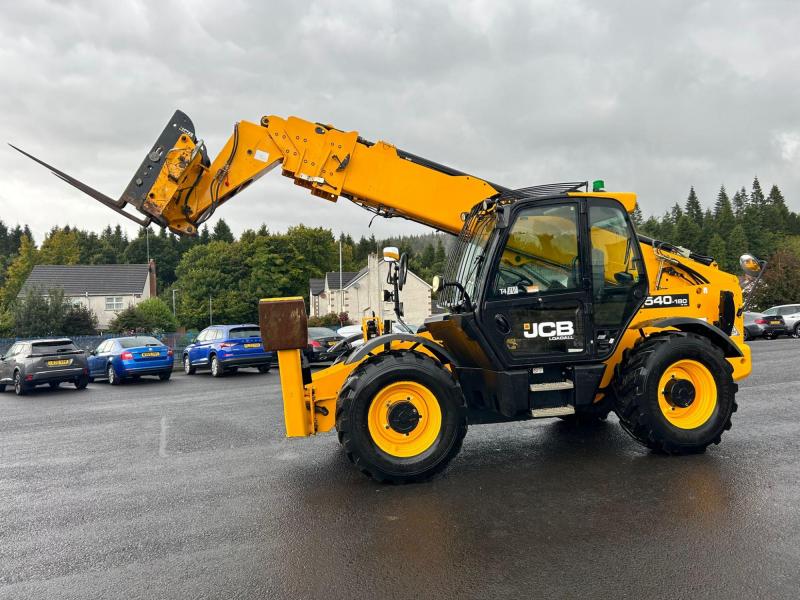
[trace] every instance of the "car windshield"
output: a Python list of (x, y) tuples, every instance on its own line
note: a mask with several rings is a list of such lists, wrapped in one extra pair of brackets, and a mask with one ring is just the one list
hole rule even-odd
[(164, 344), (155, 338), (148, 336), (136, 336), (138, 337), (122, 338), (118, 340), (121, 347), (126, 349), (143, 346), (162, 346)]
[(312, 327), (308, 328), (308, 336), (313, 339), (317, 339), (329, 337), (340, 337), (337, 333), (331, 329), (323, 327)]
[(78, 351), (78, 349), (72, 341), (68, 340), (58, 340), (54, 341), (32, 342), (32, 355), (38, 355), (59, 353), (72, 352)]
[(231, 328), (228, 338), (231, 339), (258, 338), (260, 338), (260, 330), (255, 327), (241, 327), (237, 328)]

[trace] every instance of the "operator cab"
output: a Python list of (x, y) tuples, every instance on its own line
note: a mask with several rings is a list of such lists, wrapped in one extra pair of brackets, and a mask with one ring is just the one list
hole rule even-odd
[[(638, 240), (626, 206), (608, 194), (595, 196), (570, 188), (554, 193), (550, 185), (541, 193), (531, 187), (518, 197), (502, 198), (478, 205), (466, 216), (463, 229), (451, 258), (439, 298), (439, 305), (450, 310), (448, 315), (431, 317), (426, 323), (433, 336), (444, 341), (462, 366), (501, 373), (523, 372), (526, 388), (534, 381), (529, 375), (542, 374), (543, 383), (554, 384), (577, 379), (579, 370), (600, 381), (605, 360), (611, 353), (647, 295), (648, 283)], [(565, 377), (564, 366), (595, 363), (571, 370)]]

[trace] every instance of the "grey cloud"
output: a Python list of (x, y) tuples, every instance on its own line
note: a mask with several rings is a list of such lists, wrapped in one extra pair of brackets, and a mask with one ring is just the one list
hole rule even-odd
[[(800, 211), (800, 80), (799, 14), (794, 2), (677, 1), (407, 2), (339, 0), (332, 2), (47, 2), (5, 3), (0, 24), (0, 128), (6, 138), (116, 196), (165, 120), (177, 106), (189, 113), (212, 151), (224, 143), (236, 119), (256, 120), (262, 114), (294, 115), (335, 124), (510, 186), (565, 180), (604, 178), (610, 188), (638, 191), (644, 213), (661, 213), (694, 186), (708, 204), (721, 183), (736, 189), (758, 175), (764, 184), (779, 183), (792, 209)], [(30, 223), (39, 236), (52, 225), (68, 223), (97, 228), (117, 218), (9, 150), (0, 152), (0, 219)], [(276, 231), (298, 222), (332, 227), (358, 235), (367, 232), (370, 215), (356, 207), (333, 205), (311, 197), (273, 173), (219, 212), (238, 231), (263, 221)], [(375, 220), (376, 235), (423, 230), (406, 222)]]

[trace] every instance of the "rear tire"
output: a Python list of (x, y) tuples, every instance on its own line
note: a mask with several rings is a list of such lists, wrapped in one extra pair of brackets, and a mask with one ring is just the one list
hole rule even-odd
[(158, 376), (161, 381), (168, 381), (171, 377), (172, 373), (171, 369), (170, 371), (166, 371), (158, 374)]
[(54, 390), (59, 388), (60, 382), (50, 382), (49, 385), (50, 388)]
[(264, 374), (269, 373), (271, 367), (269, 366), (259, 366), (258, 368), (258, 372)]
[(193, 375), (196, 373), (196, 369), (193, 365), (192, 367), (188, 354), (183, 356), (183, 361), (184, 371), (186, 375)]
[(25, 396), (28, 392), (28, 388), (23, 381), (21, 375), (18, 370), (14, 375), (14, 391), (17, 396)]
[(4, 393), (5, 392), (6, 386), (5, 384), (0, 384), (0, 393)]
[(466, 407), (461, 389), (450, 373), (430, 357), (414, 352), (393, 352), (378, 355), (355, 369), (340, 390), (337, 405), (336, 426), (340, 442), (349, 460), (366, 475), (379, 482), (404, 483), (423, 481), (442, 471), (459, 452), (467, 429)]
[[(723, 432), (731, 428), (731, 415), (737, 408), (735, 397), (738, 387), (732, 377), (733, 368), (725, 358), (721, 349), (704, 337), (689, 333), (675, 333), (654, 335), (638, 343), (625, 357), (617, 372), (617, 389), (615, 409), (622, 426), (633, 438), (653, 450), (669, 454), (682, 454), (702, 452), (711, 444), (719, 444)], [(669, 393), (679, 381), (691, 383), (691, 401), (685, 396), (681, 397), (677, 391)]]
[(90, 378), (88, 376), (84, 375), (77, 378), (74, 383), (77, 390), (84, 390), (87, 386), (89, 382)]
[(211, 362), (210, 367), (212, 377), (220, 377), (224, 376), (224, 369), (220, 363), (216, 355), (211, 355)]
[(107, 369), (107, 373), (108, 383), (113, 386), (116, 386), (121, 384), (123, 380), (116, 372), (112, 364), (108, 364)]

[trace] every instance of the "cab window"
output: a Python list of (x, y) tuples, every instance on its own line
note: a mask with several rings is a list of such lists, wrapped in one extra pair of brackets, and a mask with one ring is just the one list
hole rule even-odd
[(589, 221), (591, 248), (591, 274), (593, 294), (596, 309), (595, 320), (596, 327), (615, 328), (623, 325), (631, 314), (638, 300), (634, 293), (642, 279), (642, 270), (639, 246), (629, 225), (624, 210), (621, 206), (596, 202), (590, 202), (589, 207)]
[(763, 315), (772, 316), (777, 315), (777, 313), (778, 309), (774, 307), (764, 311)]
[(531, 207), (520, 212), (508, 235), (497, 269), (490, 294), (495, 298), (530, 294), (576, 290), (579, 284), (579, 263), (577, 225), (577, 204), (571, 203), (558, 205)]

